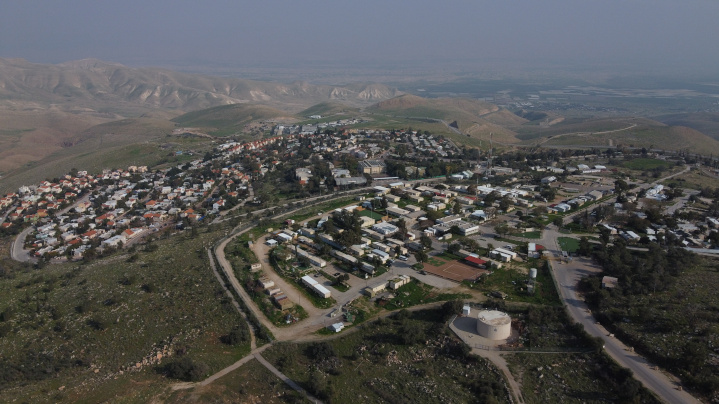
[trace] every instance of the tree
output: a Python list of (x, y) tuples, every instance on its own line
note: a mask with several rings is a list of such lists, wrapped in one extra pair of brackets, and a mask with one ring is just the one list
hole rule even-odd
[(629, 187), (626, 181), (619, 179), (620, 180), (616, 180), (614, 184), (615, 188), (615, 193), (618, 194), (622, 194), (629, 190)]
[(462, 235), (462, 232), (459, 226), (458, 225), (454, 225), (450, 227), (450, 233), (454, 235)]
[(461, 245), (457, 243), (453, 243), (452, 245), (451, 243), (447, 249), (447, 250), (449, 253), (454, 254), (458, 253), (461, 248)]
[(318, 342), (312, 344), (307, 348), (306, 353), (309, 358), (319, 361), (329, 359), (336, 356), (336, 354), (333, 348), (329, 343), (325, 342)]
[(452, 317), (453, 315), (458, 314), (462, 310), (463, 304), (462, 300), (452, 300), (444, 303), (441, 307), (442, 316), (445, 321)]
[(422, 263), (427, 261), (429, 257), (428, 257), (427, 253), (422, 250), (418, 250), (420, 251), (416, 251), (414, 255), (418, 263)]
[(407, 232), (407, 224), (404, 218), (400, 218), (397, 222), (397, 226), (402, 236), (402, 238), (403, 242), (406, 238)]
[(555, 217), (552, 222), (557, 228), (561, 228), (563, 225), (563, 218), (561, 217)]
[(461, 213), (462, 212), (462, 208), (460, 203), (459, 202), (455, 202), (453, 205), (453, 214), (457, 215)]
[(477, 186), (474, 184), (470, 184), (467, 189), (467, 193), (470, 195), (476, 195), (477, 193)]
[(249, 333), (247, 328), (243, 327), (236, 327), (226, 336), (222, 338), (223, 342), (229, 345), (237, 345), (245, 341), (249, 340)]
[(426, 234), (423, 233), (421, 237), (420, 238), (420, 244), (426, 249), (428, 249), (432, 247), (432, 241), (430, 237)]
[(499, 205), (499, 209), (506, 212), (509, 208), (511, 206), (511, 202), (508, 197), (504, 196), (500, 201)]
[(164, 371), (169, 377), (186, 381), (196, 381), (202, 378), (205, 373), (207, 372), (208, 368), (204, 363), (191, 361), (193, 360), (188, 357), (183, 357), (168, 363), (164, 367)]
[(505, 221), (494, 226), (494, 231), (495, 229), (496, 234), (501, 235), (499, 236), (506, 235), (509, 231), (509, 227), (507, 223)]
[(592, 250), (592, 246), (587, 237), (583, 236), (580, 239), (579, 244), (578, 251), (580, 255), (584, 256), (588, 256), (590, 255)]

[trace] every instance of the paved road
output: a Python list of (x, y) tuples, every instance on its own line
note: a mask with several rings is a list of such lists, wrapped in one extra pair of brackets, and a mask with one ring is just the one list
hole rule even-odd
[(16, 261), (23, 262), (34, 262), (35, 260), (29, 255), (27, 250), (24, 250), (24, 244), (27, 236), (34, 230), (34, 226), (30, 226), (22, 231), (15, 239), (12, 244), (11, 249), (11, 258)]
[[(636, 378), (663, 400), (670, 403), (699, 403), (696, 399), (686, 392), (677, 390), (678, 384), (670, 379), (660, 371), (652, 369), (647, 360), (635, 353), (617, 339), (610, 336), (606, 329), (597, 323), (584, 301), (576, 293), (577, 283), (582, 277), (602, 271), (597, 266), (587, 260), (575, 259), (569, 263), (563, 263), (559, 259), (552, 261), (552, 273), (558, 285), (560, 296), (573, 319), (583, 325), (586, 331), (593, 336), (600, 337), (605, 341), (605, 351), (621, 365), (631, 370)], [(563, 235), (551, 226), (544, 231), (540, 243), (547, 248), (555, 258), (560, 257), (561, 251), (556, 240)]]
[(16, 204), (14, 204), (7, 207), (5, 212), (0, 219), (0, 224), (4, 223), (8, 215), (16, 209), (18, 205)]

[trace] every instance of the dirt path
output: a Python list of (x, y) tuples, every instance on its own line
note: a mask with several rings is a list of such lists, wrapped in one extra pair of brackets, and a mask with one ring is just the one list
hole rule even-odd
[[(226, 246), (230, 241), (234, 240), (234, 235), (233, 237), (226, 239), (215, 248), (215, 254), (220, 267), (236, 292), (262, 324), (270, 330), (274, 334), (276, 338), (280, 335), (279, 329), (272, 324), (265, 316), (246, 292), (234, 274), (231, 265), (227, 260), (224, 251)], [(242, 234), (247, 230), (235, 234), (235, 236)]]
[(208, 257), (214, 274), (218, 281), (222, 286), (233, 305), (247, 323), (250, 333), (251, 340), (250, 342), (250, 346), (252, 350), (257, 349), (256, 342), (256, 338), (254, 326), (252, 324), (249, 320), (247, 315), (240, 307), (234, 296), (231, 292), (226, 286), (217, 270), (215, 263), (212, 256), (211, 250), (207, 248)]
[(311, 395), (301, 387), (295, 382), (285, 375), (272, 365), (263, 358), (260, 353), (255, 353), (254, 358), (256, 359), (275, 375), (295, 390), (306, 396), (308, 399), (314, 403), (322, 403), (317, 398)]

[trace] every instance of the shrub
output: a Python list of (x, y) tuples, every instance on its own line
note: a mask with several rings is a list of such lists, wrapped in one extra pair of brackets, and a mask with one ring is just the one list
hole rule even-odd
[(208, 366), (201, 362), (196, 362), (188, 357), (182, 357), (182, 358), (169, 362), (161, 369), (168, 377), (185, 381), (196, 381), (201, 379), (208, 370)]
[(88, 319), (86, 323), (89, 326), (93, 329), (98, 331), (102, 331), (106, 329), (106, 325), (104, 321), (100, 319), (96, 318), (91, 318), (93, 319)]
[(142, 290), (147, 293), (153, 293), (156, 291), (156, 287), (152, 284), (143, 284), (141, 287)]
[(133, 284), (136, 282), (136, 278), (135, 275), (129, 275), (131, 276), (126, 275), (122, 277), (121, 277), (119, 281), (120, 284), (123, 285), (128, 286)]
[(306, 354), (309, 358), (317, 360), (323, 360), (331, 358), (337, 356), (333, 348), (329, 343), (325, 342), (317, 342), (319, 343), (314, 343), (307, 348)]
[(237, 345), (250, 339), (249, 330), (245, 327), (236, 327), (227, 335), (221, 338), (222, 342), (229, 345)]

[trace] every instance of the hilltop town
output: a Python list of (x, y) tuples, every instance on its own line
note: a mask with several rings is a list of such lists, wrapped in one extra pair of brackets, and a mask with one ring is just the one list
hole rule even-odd
[[(484, 152), (459, 146), (441, 136), (413, 131), (318, 131), (306, 133), (297, 132), (244, 143), (222, 142), (202, 158), (162, 169), (135, 166), (92, 173), (76, 169), (62, 177), (23, 187), (0, 199), (2, 233), (14, 236), (11, 258), (41, 266), (65, 262), (90, 262), (129, 252), (160, 237), (178, 237), (227, 222), (234, 226), (214, 252), (216, 263), (250, 316), (254, 336), (287, 340), (308, 337), (308, 333), (335, 334), (358, 325), (380, 310), (405, 308), (464, 296), (542, 304), (573, 296), (566, 279), (582, 269), (599, 276), (604, 291), (622, 287), (623, 278), (615, 273), (603, 274), (595, 263), (573, 259), (613, 247), (645, 252), (661, 246), (714, 255), (719, 243), (719, 211), (712, 188), (684, 189), (670, 179), (694, 174), (716, 176), (710, 162), (679, 154), (661, 154), (644, 150), (561, 150)], [(499, 348), (523, 349), (533, 343), (520, 327), (498, 342), (483, 342)], [(465, 329), (456, 334), (472, 346)]]

